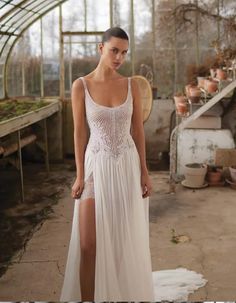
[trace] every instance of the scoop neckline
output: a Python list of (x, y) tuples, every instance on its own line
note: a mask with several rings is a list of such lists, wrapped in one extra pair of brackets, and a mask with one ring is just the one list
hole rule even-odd
[(106, 109), (112, 110), (120, 107), (126, 104), (129, 98), (130, 85), (129, 81), (130, 81), (128, 76), (128, 85), (127, 96), (124, 102), (116, 106), (110, 107), (112, 106), (107, 106), (100, 104), (96, 102), (95, 102), (90, 93), (88, 89), (86, 81), (83, 76), (83, 80), (85, 81), (86, 87), (86, 91), (88, 95), (91, 100), (96, 106), (105, 108)]

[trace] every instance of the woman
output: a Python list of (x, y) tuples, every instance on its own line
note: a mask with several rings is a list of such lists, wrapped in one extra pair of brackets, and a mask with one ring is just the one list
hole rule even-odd
[(74, 135), (75, 155), (77, 172), (75, 181), (72, 187), (72, 196), (75, 200), (71, 235), (64, 279), (60, 301), (150, 301), (173, 300), (187, 300), (188, 294), (205, 285), (206, 281), (200, 274), (182, 268), (152, 272), (149, 244), (149, 198), (152, 188), (145, 160), (145, 141), (142, 117), (142, 109), (138, 85), (135, 81), (120, 75), (117, 71), (124, 61), (128, 50), (129, 42), (127, 34), (121, 28), (110, 28), (104, 33), (102, 43), (99, 44), (100, 60), (95, 70), (86, 76), (75, 80), (72, 87), (72, 104), (74, 124)]
[[(125, 60), (129, 45), (128, 35), (120, 28), (116, 27), (109, 29), (104, 33), (102, 41), (99, 45), (100, 60), (96, 69), (86, 76), (75, 80), (72, 87), (72, 104), (74, 124), (74, 140), (77, 175), (72, 190), (72, 196), (75, 200), (75, 206), (71, 238), (61, 299), (63, 301), (79, 300), (86, 301), (124, 301), (137, 300), (146, 301), (154, 300), (149, 242), (148, 207), (151, 185), (145, 158), (145, 142), (142, 115), (142, 108), (138, 86), (136, 82), (120, 75), (117, 71)], [(88, 134), (87, 121), (90, 129), (90, 137)]]

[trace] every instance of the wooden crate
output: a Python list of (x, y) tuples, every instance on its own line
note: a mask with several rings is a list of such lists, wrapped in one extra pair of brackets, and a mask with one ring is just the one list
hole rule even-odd
[(215, 160), (215, 165), (220, 166), (227, 167), (231, 166), (236, 165), (236, 149), (216, 149)]

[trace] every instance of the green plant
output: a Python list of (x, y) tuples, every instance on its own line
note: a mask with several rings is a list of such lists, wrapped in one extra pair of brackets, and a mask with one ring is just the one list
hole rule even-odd
[(27, 102), (15, 100), (16, 99), (11, 99), (13, 100), (10, 100), (3, 102), (0, 103), (0, 122), (19, 116), (24, 114), (28, 112), (37, 110), (42, 107), (48, 105), (48, 103), (42, 100), (38, 101)]

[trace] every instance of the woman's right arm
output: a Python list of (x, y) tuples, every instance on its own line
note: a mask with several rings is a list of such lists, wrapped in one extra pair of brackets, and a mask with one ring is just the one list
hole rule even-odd
[(72, 101), (72, 110), (74, 126), (74, 149), (75, 153), (76, 171), (76, 179), (74, 184), (72, 188), (72, 197), (75, 198), (80, 196), (82, 192), (84, 185), (84, 158), (86, 146), (88, 142), (88, 129), (86, 121), (85, 102), (84, 103), (85, 98), (84, 89), (82, 81), (77, 79), (73, 82), (72, 87), (71, 95)]

